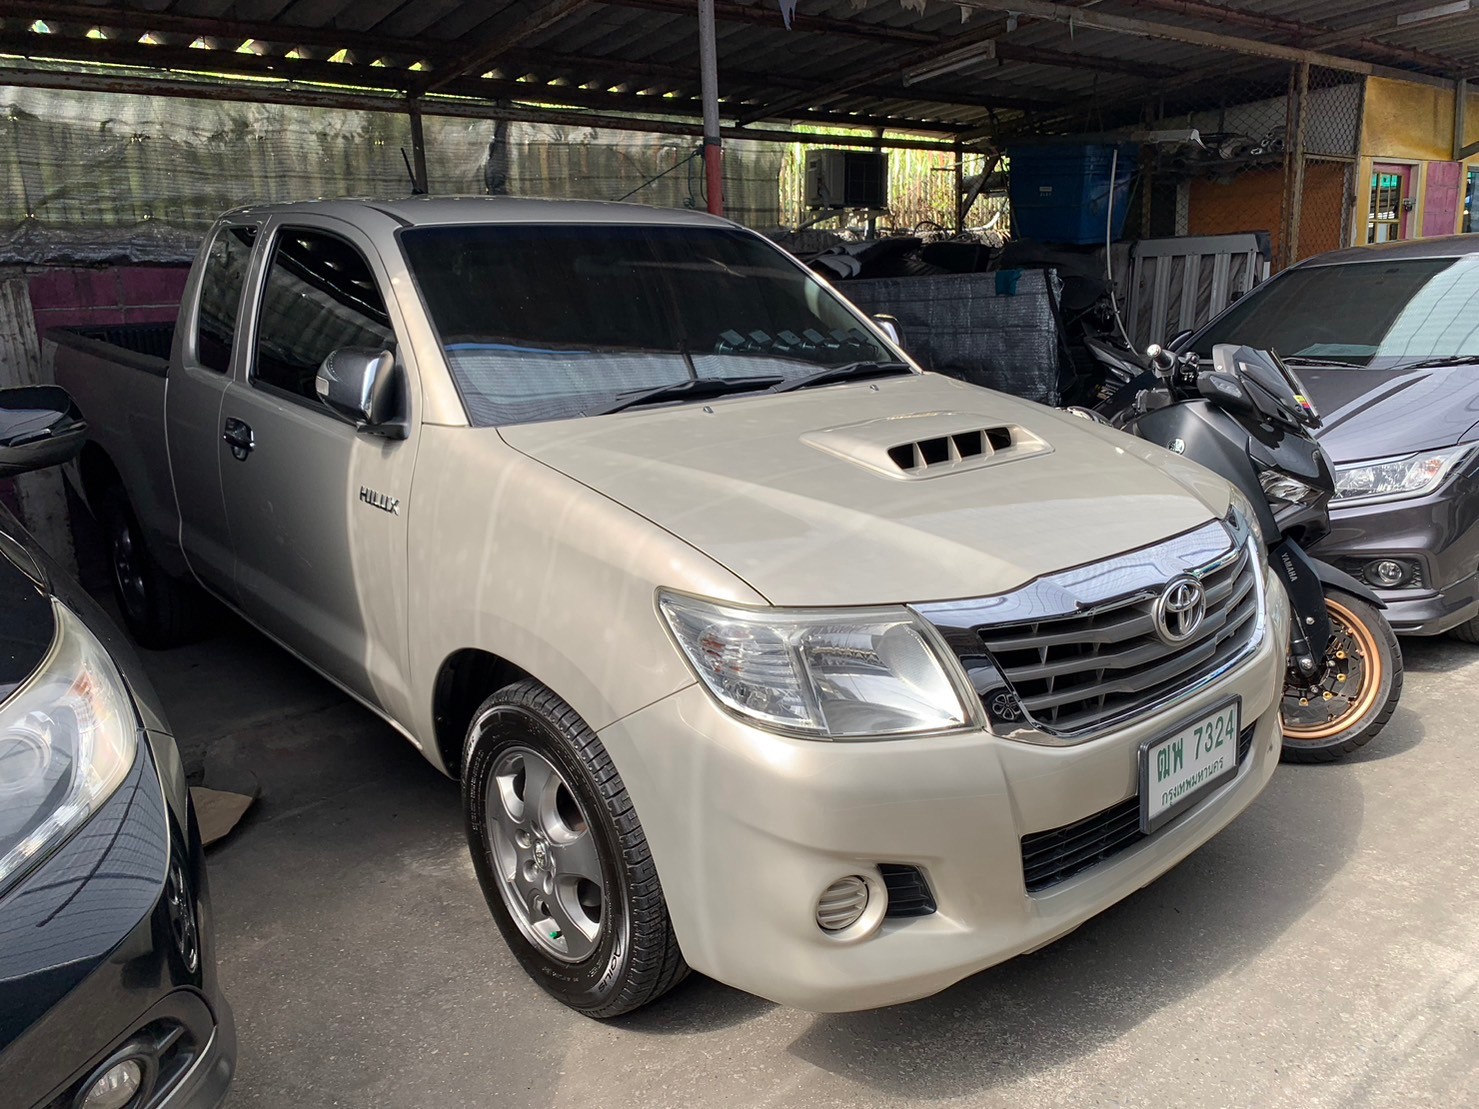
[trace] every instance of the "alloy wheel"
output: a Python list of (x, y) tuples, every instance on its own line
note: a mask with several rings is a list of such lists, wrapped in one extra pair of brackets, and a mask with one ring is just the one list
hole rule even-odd
[(486, 798), (487, 829), (500, 892), (508, 911), (528, 940), (544, 953), (563, 962), (576, 963), (588, 958), (598, 947), (606, 914), (606, 894), (598, 848), (583, 806), (559, 769), (544, 756), (526, 747), (512, 747), (500, 754)]
[(1383, 679), (1383, 661), (1374, 633), (1350, 609), (1327, 597), (1327, 608), (1332, 624), (1332, 634), (1323, 669), (1317, 681), (1310, 685), (1289, 684), (1285, 686), (1282, 708), (1284, 738), (1295, 742), (1318, 742), (1339, 734), (1363, 718), (1376, 703)]

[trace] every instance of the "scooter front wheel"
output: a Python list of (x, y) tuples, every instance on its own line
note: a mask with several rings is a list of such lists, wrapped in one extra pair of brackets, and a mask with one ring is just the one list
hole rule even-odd
[(1291, 669), (1284, 689), (1282, 707), (1283, 732), (1282, 761), (1307, 763), (1335, 761), (1365, 745), (1384, 727), (1397, 705), (1403, 682), (1403, 661), (1398, 641), (1387, 620), (1369, 603), (1344, 592), (1326, 591), (1326, 607), (1332, 623), (1332, 634), (1320, 672), (1310, 681), (1297, 680)]

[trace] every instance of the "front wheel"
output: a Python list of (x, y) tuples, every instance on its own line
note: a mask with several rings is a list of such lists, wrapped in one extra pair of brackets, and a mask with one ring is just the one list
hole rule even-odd
[(594, 1018), (612, 1018), (647, 1004), (677, 985), (687, 974), (643, 830), (618, 773), (598, 737), (569, 705), (536, 681), (523, 681), (493, 694), (475, 713), (467, 739), (463, 768), (463, 801), (470, 852), (487, 902), (509, 946), (529, 976), (565, 1005)]
[(1333, 630), (1320, 673), (1311, 682), (1300, 681), (1291, 672), (1286, 678), (1282, 706), (1283, 732), (1282, 761), (1302, 763), (1328, 762), (1344, 757), (1370, 741), (1383, 728), (1396, 708), (1403, 682), (1403, 660), (1396, 636), (1383, 614), (1367, 602), (1344, 592), (1326, 591), (1326, 604)]

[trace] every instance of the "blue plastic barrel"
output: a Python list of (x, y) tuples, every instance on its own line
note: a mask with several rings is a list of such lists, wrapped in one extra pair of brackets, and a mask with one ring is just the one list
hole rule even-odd
[[(1104, 241), (1114, 147), (1106, 144), (1052, 144), (1009, 147), (1009, 193), (1017, 237), (1053, 243), (1084, 244)], [(1128, 210), (1129, 193), (1138, 159), (1137, 145), (1121, 144), (1115, 177), (1112, 234), (1117, 239), (1122, 235)]]

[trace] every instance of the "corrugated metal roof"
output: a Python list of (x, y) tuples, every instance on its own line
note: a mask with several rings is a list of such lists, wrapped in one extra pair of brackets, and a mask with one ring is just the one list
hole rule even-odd
[[(1360, 65), (1431, 77), (1479, 76), (1479, 1), (1181, 0), (1080, 0), (1055, 7), (989, 0), (807, 0), (788, 30), (775, 0), (718, 0), (718, 51), (725, 123), (773, 121), (836, 124), (940, 134), (1110, 126), (1138, 119), (1143, 103), (1197, 105), (1211, 90), (1273, 88), (1288, 75), (1289, 59), (1260, 56), (1269, 46), (1314, 49)], [(70, 0), (0, 0), (0, 53), (31, 82), (142, 89), (188, 79), (209, 81), (249, 100), (312, 94), (344, 100), (422, 94), (427, 110), (534, 107), (547, 114), (565, 108), (587, 118), (693, 120), (699, 114), (696, 0)], [(953, 71), (910, 77), (908, 70), (972, 44), (982, 53)], [(1089, 27), (1097, 16), (1146, 21), (1149, 34)], [(1178, 41), (1188, 31), (1228, 36), (1244, 44)], [(1011, 17), (1005, 9), (1025, 7), (1046, 18)]]

